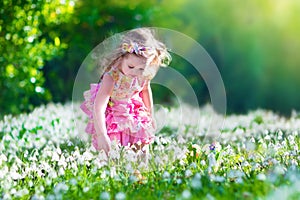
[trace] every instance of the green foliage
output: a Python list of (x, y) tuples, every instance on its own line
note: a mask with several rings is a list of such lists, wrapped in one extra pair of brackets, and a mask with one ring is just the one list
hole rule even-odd
[[(220, 70), (225, 85), (228, 101), (228, 109), (232, 112), (242, 112), (259, 107), (264, 107), (276, 110), (289, 115), (291, 108), (299, 109), (300, 93), (297, 92), (300, 84), (297, 74), (299, 74), (299, 60), (295, 59), (300, 48), (300, 41), (297, 37), (300, 33), (300, 28), (296, 20), (299, 16), (299, 3), (294, 0), (286, 2), (260, 1), (242, 2), (235, 0), (228, 2), (221, 2), (217, 0), (207, 1), (171, 1), (167, 0), (158, 2), (152, 1), (143, 1), (127, 2), (107, 1), (99, 2), (79, 1), (75, 8), (73, 23), (60, 31), (65, 32), (63, 40), (71, 45), (63, 58), (52, 60), (46, 68), (47, 87), (53, 92), (58, 94), (54, 100), (61, 101), (69, 99), (72, 89), (73, 81), (79, 67), (86, 55), (109, 35), (140, 26), (152, 26), (163, 27), (177, 30), (197, 40), (210, 54)], [(198, 97), (200, 105), (211, 100), (204, 81), (193, 67), (178, 56), (174, 55), (171, 65), (188, 79)], [(164, 88), (153, 85), (154, 101), (172, 101), (172, 94)], [(58, 80), (56, 85), (51, 84), (54, 80)], [(80, 33), (72, 36), (73, 32)], [(250, 7), (253, 12), (248, 12)], [(182, 94), (184, 99), (184, 90)]]
[[(142, 26), (164, 27), (179, 31), (197, 40), (208, 52), (218, 66), (225, 84), (228, 106), (228, 110), (232, 112), (243, 112), (260, 107), (276, 110), (282, 113), (289, 114), (291, 109), (300, 109), (300, 96), (299, 89), (300, 81), (298, 77), (300, 61), (297, 59), (300, 48), (300, 26), (298, 22), (300, 7), (299, 1), (295, 0), (285, 1), (275, 0), (267, 0), (263, 2), (258, 0), (241, 2), (237, 0), (232, 0), (228, 2), (216, 0), (202, 1), (193, 0), (137, 1), (85, 1), (81, 0), (67, 1), (21, 1), (3, 0), (0, 4), (0, 65), (1, 113), (16, 113), (30, 110), (36, 105), (50, 101), (63, 102), (71, 98), (73, 84), (78, 70), (84, 59), (92, 49), (108, 37), (116, 33)], [(174, 56), (171, 65), (188, 79), (198, 97), (200, 105), (211, 100), (204, 81), (193, 67), (178, 56)], [(154, 86), (155, 101), (172, 101), (172, 93), (165, 88)]]
[(58, 102), (63, 102), (70, 99), (72, 92), (75, 77), (80, 66), (87, 55), (99, 44), (106, 38), (116, 33), (135, 28), (139, 26), (145, 26), (150, 25), (151, 9), (155, 5), (155, 1), (140, 1), (142, 0), (128, 2), (124, 1), (114, 1), (104, 0), (102, 1), (78, 1), (75, 6), (71, 22), (62, 27), (58, 30), (63, 34), (61, 40), (68, 44), (68, 48), (65, 55), (62, 57), (54, 59), (47, 63), (44, 69), (46, 81), (46, 87), (56, 96), (53, 96), (53, 101)]
[(257, 123), (258, 124), (259, 124), (263, 123), (263, 119), (262, 116), (256, 116), (253, 121)]
[[(300, 109), (300, 95), (299, 91), (300, 80), (297, 76), (300, 71), (299, 67), (300, 63), (297, 52), (300, 50), (300, 41), (298, 36), (300, 33), (299, 19), (300, 4), (298, 0), (284, 1), (276, 1), (268, 0), (263, 2), (258, 0), (250, 1), (243, 1), (233, 0), (228, 2), (216, 0), (204, 1), (191, 0), (187, 1), (173, 1), (167, 0), (162, 3), (160, 11), (156, 12), (153, 16), (153, 24), (177, 30), (186, 34), (194, 38), (205, 48), (216, 63), (221, 73), (226, 89), (229, 111), (242, 112), (259, 107), (267, 108), (276, 110), (286, 114), (290, 114), (291, 108)], [(199, 79), (192, 84), (195, 88), (201, 88), (204, 83)], [(190, 71), (191, 66), (185, 64), (184, 71), (186, 72)], [(204, 95), (208, 95), (206, 90), (205, 93), (198, 92), (200, 98)]]
[(34, 106), (51, 100), (52, 96), (48, 89), (44, 87), (45, 78), (42, 70), (45, 64), (45, 61), (49, 60), (55, 56), (61, 55), (63, 49), (68, 46), (64, 43), (60, 43), (60, 33), (56, 29), (58, 25), (68, 22), (73, 11), (73, 2), (67, 1), (64, 3), (58, 0), (49, 2), (43, 1), (19, 1), (5, 0), (0, 2), (0, 66), (0, 83), (1, 95), (0, 102), (1, 106), (0, 111), (1, 114), (10, 113), (14, 114), (19, 112), (32, 110)]

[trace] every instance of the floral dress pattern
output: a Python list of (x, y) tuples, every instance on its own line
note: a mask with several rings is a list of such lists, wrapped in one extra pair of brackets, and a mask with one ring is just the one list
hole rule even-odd
[[(146, 83), (146, 80), (140, 77), (131, 77), (124, 75), (117, 67), (112, 67), (107, 73), (114, 79), (114, 87), (105, 112), (107, 134), (111, 140), (117, 139), (123, 146), (131, 145), (139, 142), (143, 144), (148, 144), (153, 142), (154, 138), (154, 130), (150, 113), (142, 100), (140, 93)], [(84, 101), (80, 107), (88, 116), (89, 120), (85, 130), (87, 133), (92, 135), (92, 143), (95, 148), (99, 150), (97, 141), (97, 137), (94, 125), (93, 116), (93, 106), (98, 91), (101, 86), (101, 82), (96, 84), (94, 83), (90, 84), (90, 89), (84, 92)]]

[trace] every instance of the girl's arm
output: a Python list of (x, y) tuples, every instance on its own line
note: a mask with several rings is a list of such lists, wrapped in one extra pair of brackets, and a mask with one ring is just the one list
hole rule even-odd
[(101, 85), (96, 96), (94, 104), (94, 111), (93, 115), (94, 123), (97, 135), (106, 133), (105, 113), (105, 112), (111, 93), (113, 88), (114, 82), (111, 76), (107, 74), (105, 74), (101, 82)]
[(152, 91), (150, 85), (150, 81), (147, 81), (147, 82), (141, 92), (141, 96), (145, 105), (149, 111), (150, 112), (150, 116), (152, 116), (153, 112), (153, 102)]

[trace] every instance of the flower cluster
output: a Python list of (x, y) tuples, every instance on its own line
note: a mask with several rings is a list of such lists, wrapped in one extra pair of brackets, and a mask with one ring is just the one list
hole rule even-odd
[[(289, 118), (285, 118), (268, 111), (258, 110), (245, 115), (233, 115), (227, 116), (225, 124), (222, 128), (220, 136), (211, 142), (202, 140), (210, 124), (206, 123), (198, 124), (199, 120), (207, 123), (213, 114), (213, 109), (208, 105), (197, 110), (183, 104), (183, 119), (178, 117), (179, 110), (175, 108), (163, 111), (167, 117), (163, 127), (156, 135), (156, 139), (150, 149), (149, 162), (147, 166), (140, 150), (136, 151), (131, 148), (125, 148), (113, 142), (112, 149), (109, 157), (102, 151), (98, 152), (92, 146), (87, 134), (80, 131), (78, 127), (84, 127), (85, 123), (82, 112), (72, 112), (72, 105), (50, 104), (35, 109), (32, 113), (20, 115), (16, 117), (9, 115), (0, 121), (0, 189), (1, 199), (48, 199), (83, 198), (87, 195), (103, 199), (108, 199), (142, 198), (139, 193), (130, 193), (141, 184), (148, 184), (155, 191), (164, 191), (166, 196), (171, 189), (175, 192), (164, 198), (201, 198), (216, 199), (229, 198), (234, 195), (254, 199), (258, 196), (268, 197), (272, 199), (280, 194), (280, 199), (286, 199), (299, 193), (300, 135), (300, 119), (297, 114)], [(220, 197), (220, 189), (225, 192)], [(117, 187), (112, 188), (108, 181)], [(201, 112), (200, 118), (194, 119)], [(272, 191), (266, 188), (277, 188)], [(158, 116), (163, 112), (157, 111)], [(76, 120), (76, 126), (72, 121)], [(227, 190), (229, 186), (233, 190)], [(152, 171), (156, 173), (146, 173)]]
[(137, 43), (133, 43), (127, 44), (129, 43), (123, 43), (122, 45), (122, 49), (124, 53), (134, 53), (138, 55), (140, 55), (146, 58), (147, 58), (151, 55), (156, 53), (155, 52), (156, 50), (154, 48), (142, 46), (143, 45), (138, 45)]

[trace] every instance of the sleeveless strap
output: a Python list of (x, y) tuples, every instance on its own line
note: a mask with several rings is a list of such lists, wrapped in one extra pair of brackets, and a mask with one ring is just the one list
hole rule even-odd
[(119, 79), (118, 68), (117, 70), (116, 66), (112, 66), (110, 70), (106, 72), (103, 73), (98, 82), (98, 84), (100, 83), (103, 78), (103, 77), (105, 74), (109, 74), (114, 80), (115, 81), (117, 81)]

